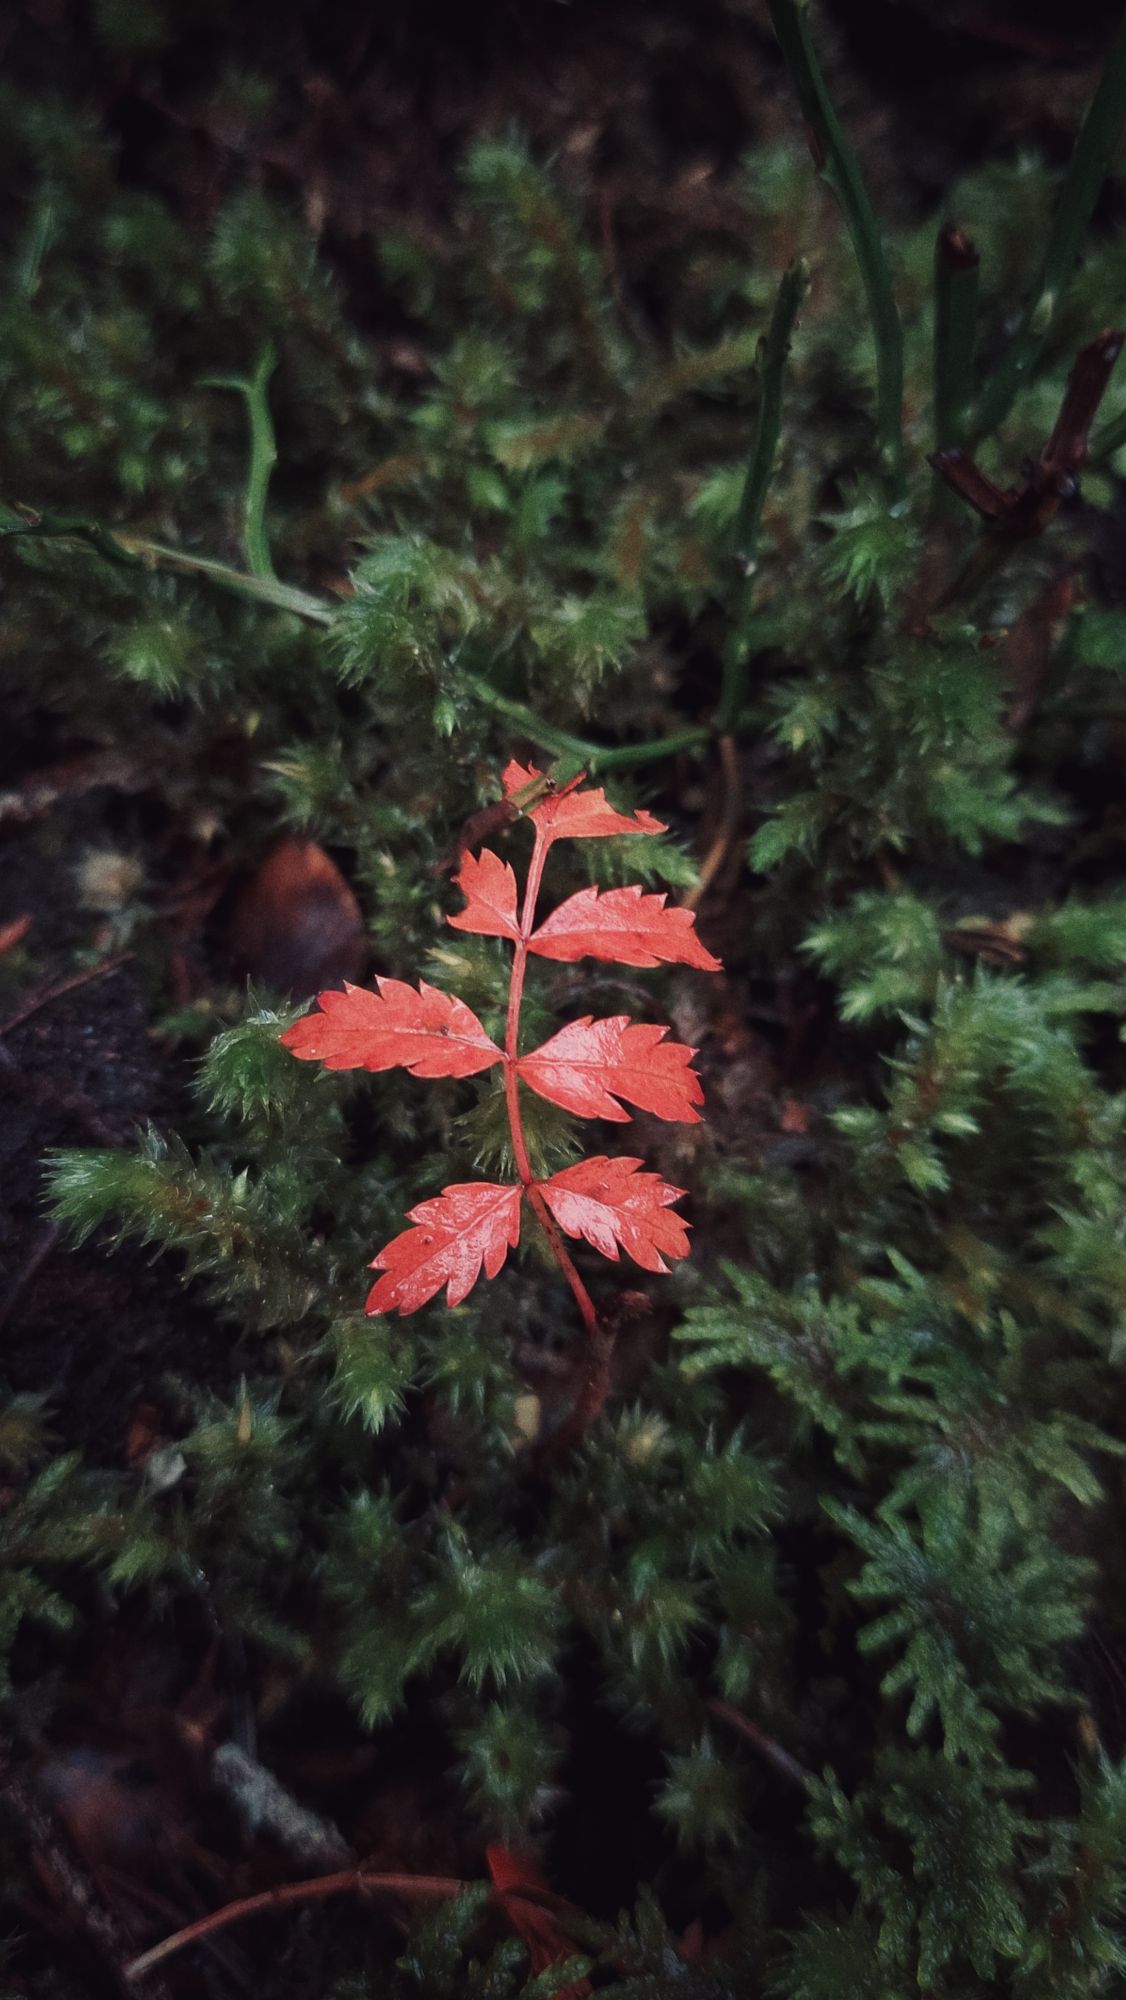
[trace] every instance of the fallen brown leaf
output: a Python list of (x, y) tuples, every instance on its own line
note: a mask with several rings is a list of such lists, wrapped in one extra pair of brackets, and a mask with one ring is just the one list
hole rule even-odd
[(363, 955), (363, 923), (357, 899), (332, 859), (316, 842), (286, 839), (273, 849), (238, 897), (228, 928), (228, 951), (236, 972), (279, 993), (304, 996), (358, 977)]

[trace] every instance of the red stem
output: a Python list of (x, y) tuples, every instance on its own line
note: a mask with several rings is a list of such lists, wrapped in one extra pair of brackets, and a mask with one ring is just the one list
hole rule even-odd
[(592, 1335), (599, 1331), (600, 1323), (597, 1311), (557, 1228), (538, 1187), (533, 1184), (527, 1190), (529, 1201), (546, 1236), (553, 1253), (574, 1296), (588, 1333)]
[(534, 928), (536, 905), (550, 840), (537, 825), (520, 920), (520, 937), (514, 948), (505, 1038), (504, 1090), (515, 1163), (528, 1200), (546, 1236), (554, 1256), (572, 1292), (588, 1333), (595, 1333), (599, 1325), (598, 1314), (535, 1181), (527, 1147), (520, 1108), (518, 1070), (520, 1017), (528, 953), (528, 943)]
[(355, 1867), (339, 1873), (281, 1886), (235, 1901), (170, 1935), (125, 1967), (126, 1980), (135, 1981), (163, 1961), (202, 1938), (261, 1911), (348, 1892), (382, 1891), (412, 1897), (451, 1897), (474, 1885), (457, 1878), (368, 1873)]

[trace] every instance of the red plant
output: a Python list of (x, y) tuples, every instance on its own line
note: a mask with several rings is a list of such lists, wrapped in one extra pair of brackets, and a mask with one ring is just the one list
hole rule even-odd
[[(553, 1911), (566, 1915), (578, 1915), (573, 1906), (552, 1893), (536, 1861), (528, 1855), (519, 1856), (496, 1842), (486, 1847), (486, 1859), (492, 1881), (494, 1897), (528, 1951), (531, 1971), (536, 1975), (573, 1955), (574, 1948), (566, 1932), (555, 1919)], [(589, 1980), (583, 1977), (554, 1992), (554, 2000), (584, 2000), (593, 1992)]]
[(445, 1286), (448, 1305), (460, 1304), (484, 1270), (493, 1278), (518, 1240), (524, 1203), (533, 1209), (591, 1333), (599, 1317), (560, 1234), (582, 1238), (613, 1261), (623, 1248), (644, 1269), (659, 1273), (687, 1253), (687, 1225), (670, 1207), (680, 1194), (636, 1158), (595, 1155), (541, 1180), (532, 1170), (521, 1118), (520, 1085), (577, 1114), (626, 1122), (626, 1102), (670, 1121), (697, 1122), (702, 1093), (689, 1047), (666, 1040), (666, 1027), (633, 1023), (625, 1016), (573, 1020), (531, 1054), (519, 1053), (520, 1017), (528, 954), (570, 962), (586, 957), (644, 967), (675, 963), (716, 971), (720, 963), (699, 943), (692, 914), (636, 887), (575, 893), (536, 927), (536, 909), (545, 862), (555, 840), (665, 831), (649, 813), (622, 814), (578, 778), (558, 789), (535, 769), (510, 763), (501, 780), (512, 817), (523, 811), (534, 827), (534, 845), (520, 907), (513, 868), (489, 848), (465, 857), (457, 878), (467, 906), (449, 921), (455, 929), (506, 939), (514, 945), (504, 1046), (499, 1048), (464, 1001), (426, 986), (377, 977), (375, 992), (350, 985), (319, 995), (319, 1010), (296, 1022), (280, 1039), (295, 1056), (337, 1069), (405, 1067), (418, 1077), (467, 1077), (501, 1064), (517, 1184), (455, 1183), (409, 1212), (409, 1226), (372, 1261), (380, 1275), (367, 1300), (368, 1313), (414, 1312)]

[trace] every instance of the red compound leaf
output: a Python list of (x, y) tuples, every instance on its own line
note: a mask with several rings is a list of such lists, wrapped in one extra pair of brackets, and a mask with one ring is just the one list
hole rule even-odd
[(401, 1232), (374, 1259), (371, 1267), (383, 1273), (367, 1297), (366, 1312), (380, 1315), (397, 1309), (403, 1316), (415, 1312), (446, 1286), (446, 1304), (459, 1305), (479, 1279), (483, 1264), (487, 1278), (495, 1277), (519, 1239), (522, 1187), (486, 1183), (455, 1184), (409, 1211), (408, 1219), (414, 1226)]
[(700, 1122), (695, 1106), (704, 1100), (699, 1078), (690, 1065), (695, 1049), (665, 1039), (667, 1026), (632, 1023), (626, 1015), (596, 1020), (587, 1015), (565, 1025), (541, 1047), (518, 1061), (518, 1074), (536, 1093), (578, 1115), (627, 1122), (629, 1115), (616, 1100), (620, 1098), (665, 1120), (685, 1122)]
[[(575, 1947), (553, 1917), (546, 1903), (566, 1912), (573, 1907), (551, 1893), (541, 1870), (532, 1858), (515, 1855), (498, 1843), (486, 1847), (486, 1858), (494, 1888), (494, 1895), (513, 1929), (527, 1948), (532, 1972), (538, 1974), (574, 1954)], [(579, 2000), (593, 1992), (588, 1980), (583, 1978), (556, 1991), (555, 2000)]]
[(293, 1055), (305, 1060), (320, 1060), (331, 1070), (359, 1068), (377, 1072), (401, 1065), (423, 1078), (468, 1077), (502, 1060), (502, 1051), (494, 1044), (471, 1009), (459, 999), (421, 983), (419, 991), (399, 980), (376, 978), (377, 992), (345, 983), (344, 992), (329, 990), (318, 995), (319, 1013), (313, 1012), (294, 1024), (280, 1039)]
[(467, 908), (447, 920), (454, 929), (477, 934), (502, 937), (517, 942), (520, 936), (517, 908), (517, 887), (512, 867), (486, 847), (477, 858), (467, 853), (455, 881), (465, 895)]
[[(535, 768), (511, 762), (502, 776), (505, 801), (493, 813), (523, 814), (535, 823), (536, 842), (521, 906), (513, 868), (487, 846), (475, 855), (459, 844), (464, 910), (449, 920), (454, 929), (514, 943), (505, 1050), (500, 1049), (465, 1002), (429, 987), (380, 977), (373, 990), (349, 984), (320, 993), (318, 1007), (279, 1038), (294, 1056), (337, 1070), (406, 1068), (419, 1077), (466, 1078), (503, 1063), (507, 1116), (520, 1184), (456, 1183), (409, 1211), (408, 1225), (378, 1255), (371, 1266), (379, 1275), (366, 1301), (369, 1314), (413, 1313), (444, 1291), (447, 1305), (459, 1305), (483, 1273), (494, 1278), (519, 1240), (522, 1201), (527, 1193), (590, 1333), (599, 1327), (598, 1313), (558, 1232), (584, 1239), (613, 1261), (625, 1250), (645, 1271), (662, 1272), (688, 1252), (688, 1225), (671, 1208), (681, 1193), (633, 1158), (592, 1157), (541, 1181), (534, 1181), (521, 1119), (518, 1079), (547, 1099), (577, 1114), (628, 1123), (628, 1105), (668, 1120), (695, 1123), (703, 1094), (690, 1047), (668, 1039), (668, 1026), (585, 1016), (564, 1026), (539, 1049), (517, 1058), (526, 952), (565, 963), (586, 957), (644, 967), (666, 964), (721, 969), (696, 935), (694, 915), (636, 887), (576, 893), (532, 932), (545, 852), (555, 840), (665, 831), (652, 814), (618, 812), (600, 789), (574, 781), (558, 788)], [(568, 1940), (550, 1916), (551, 1898), (527, 1863), (499, 1848), (489, 1852), (497, 1899), (543, 1969), (562, 1955)], [(576, 1438), (602, 1406), (588, 1396), (575, 1405)], [(567, 1989), (574, 1997), (590, 1991), (581, 1980)]]
[(682, 964), (709, 971), (721, 970), (720, 961), (708, 952), (696, 934), (694, 912), (678, 907), (667, 907), (664, 893), (646, 894), (637, 885), (599, 892), (595, 887), (582, 890), (565, 901), (538, 928), (529, 941), (529, 951), (551, 959), (572, 962), (585, 957), (651, 968), (661, 963)]
[[(548, 791), (524, 809), (548, 844), (561, 837), (593, 838), (625, 833), (659, 834), (667, 830), (664, 824), (641, 808), (634, 814), (624, 814), (611, 807), (601, 788), (584, 788), (578, 779), (571, 786)], [(528, 787), (544, 782), (538, 769), (511, 762), (503, 773), (502, 781), (506, 800), (513, 800)]]
[(617, 1261), (621, 1247), (644, 1269), (661, 1274), (667, 1270), (665, 1259), (678, 1260), (688, 1254), (687, 1223), (670, 1208), (683, 1192), (649, 1171), (637, 1171), (644, 1165), (638, 1158), (596, 1156), (577, 1163), (538, 1185), (538, 1190), (559, 1227), (568, 1235), (583, 1238), (608, 1258)]

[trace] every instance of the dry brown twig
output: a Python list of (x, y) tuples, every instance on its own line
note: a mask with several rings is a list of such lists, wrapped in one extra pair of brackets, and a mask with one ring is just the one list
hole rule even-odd
[(449, 1898), (477, 1885), (458, 1878), (402, 1874), (368, 1873), (359, 1867), (295, 1883), (281, 1885), (255, 1895), (241, 1898), (176, 1932), (130, 1962), (125, 1968), (125, 1978), (132, 1983), (146, 1977), (156, 1966), (216, 1932), (256, 1914), (347, 1893), (383, 1893), (415, 1899)]
[(95, 964), (45, 986), (33, 993), (16, 1011), (0, 1024), (0, 1039), (21, 1025), (45, 1006), (71, 992), (112, 973), (135, 957), (133, 950), (125, 950), (101, 960)]

